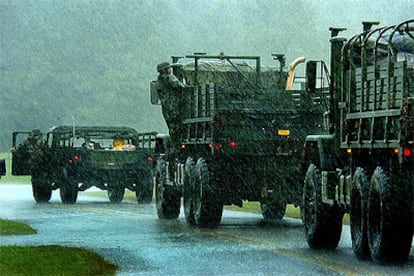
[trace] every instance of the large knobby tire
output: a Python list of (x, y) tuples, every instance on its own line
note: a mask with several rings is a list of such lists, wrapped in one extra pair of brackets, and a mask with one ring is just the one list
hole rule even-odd
[(184, 206), (185, 218), (188, 224), (193, 225), (195, 225), (194, 206), (194, 175), (195, 163), (193, 159), (194, 158), (188, 157), (186, 161), (184, 170), (183, 187), (183, 202)]
[(118, 203), (122, 201), (124, 197), (125, 192), (125, 188), (121, 185), (117, 182), (119, 181), (114, 180), (109, 184), (108, 185), (107, 189), (108, 197), (111, 203)]
[(78, 196), (78, 189), (77, 185), (73, 184), (69, 181), (67, 172), (65, 168), (63, 168), (61, 172), (61, 173), (59, 181), (60, 192), (60, 196), (62, 203), (69, 204), (75, 204)]
[(77, 198), (78, 194), (78, 190), (76, 185), (71, 185), (71, 183), (70, 182), (66, 180), (62, 180), (60, 186), (60, 196), (62, 203), (68, 204), (72, 204), (76, 203)]
[(32, 175), (32, 180), (31, 178), (33, 196), (36, 202), (39, 203), (48, 203), (51, 198), (52, 192), (52, 188), (50, 184), (48, 182), (47, 176), (41, 175)]
[(148, 204), (152, 202), (153, 194), (153, 179), (152, 175), (146, 177), (142, 180), (137, 182), (139, 186), (136, 191), (136, 196), (138, 204)]
[(358, 167), (355, 172), (352, 179), (351, 186), (351, 194), (350, 223), (352, 244), (353, 250), (356, 256), (360, 259), (364, 260), (370, 258), (370, 252), (368, 242), (367, 216), (368, 212), (368, 196), (370, 184), (364, 169), (360, 167)]
[(167, 171), (166, 164), (165, 160), (161, 159), (157, 161), (157, 165), (155, 175), (155, 182), (156, 204), (157, 214), (159, 219), (174, 219), (178, 218), (180, 210), (180, 195), (177, 191), (177, 188), (173, 186), (167, 184)]
[(312, 249), (335, 249), (339, 242), (342, 229), (342, 220), (343, 212), (336, 206), (331, 206), (322, 202), (322, 183), (320, 170), (312, 163), (308, 168), (305, 178), (303, 195), (302, 218), (305, 228), (305, 233), (308, 244)]
[(281, 219), (284, 217), (286, 209), (287, 204), (284, 200), (280, 199), (278, 200), (276, 199), (272, 201), (264, 201), (260, 203), (262, 214), (265, 220), (266, 219)]
[(403, 262), (407, 260), (409, 255), (412, 241), (413, 230), (412, 193), (408, 181), (413, 181), (406, 179), (402, 174), (400, 178), (398, 172), (391, 172), (391, 175), (381, 167), (377, 167), (374, 172), (371, 179), (371, 187), (369, 192), (368, 211), (368, 225), (369, 229), (368, 236), (372, 259), (376, 262), (380, 263), (397, 262)]
[(194, 177), (194, 216), (196, 224), (200, 227), (215, 227), (219, 225), (221, 220), (223, 209), (223, 203), (221, 199), (219, 188), (215, 184), (210, 178), (208, 168), (206, 161), (202, 158), (199, 158), (195, 166)]

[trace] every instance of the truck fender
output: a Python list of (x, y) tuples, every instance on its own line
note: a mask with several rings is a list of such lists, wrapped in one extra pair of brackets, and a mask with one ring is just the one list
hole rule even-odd
[(308, 165), (310, 161), (319, 167), (323, 171), (328, 171), (330, 170), (335, 171), (337, 167), (341, 167), (341, 153), (337, 150), (336, 141), (335, 135), (310, 135), (306, 137), (305, 142), (304, 160)]
[(349, 185), (350, 179), (342, 174), (342, 170), (338, 170), (337, 168), (343, 168), (343, 162), (344, 158), (341, 158), (341, 153), (337, 148), (335, 135), (312, 135), (306, 137), (305, 150), (305, 160), (304, 164), (310, 165), (312, 163), (319, 168), (321, 172), (322, 190), (322, 201), (327, 204), (332, 205), (338, 202), (349, 202)]

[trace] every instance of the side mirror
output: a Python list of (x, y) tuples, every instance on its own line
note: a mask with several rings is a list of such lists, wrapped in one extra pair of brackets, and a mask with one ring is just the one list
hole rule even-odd
[(158, 92), (157, 87), (157, 81), (151, 81), (150, 84), (150, 100), (151, 104), (158, 105), (162, 104), (161, 103)]
[(163, 154), (168, 155), (170, 147), (171, 147), (171, 140), (169, 135), (167, 134), (159, 134), (156, 136), (155, 143), (155, 153), (158, 154)]

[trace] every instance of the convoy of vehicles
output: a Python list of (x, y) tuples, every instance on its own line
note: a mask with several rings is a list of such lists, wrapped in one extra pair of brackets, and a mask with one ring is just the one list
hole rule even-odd
[[(40, 138), (41, 143), (33, 144), (30, 137), (34, 132), (13, 132), (12, 175), (32, 175), (33, 194), (37, 203), (50, 201), (52, 190), (58, 189), (63, 203), (76, 203), (78, 192), (94, 186), (107, 191), (111, 202), (121, 202), (126, 188), (136, 192), (138, 202), (150, 203), (155, 185), (156, 208), (159, 219), (178, 218), (182, 197), (186, 222), (201, 227), (214, 227), (220, 224), (224, 205), (236, 205), (242, 207), (244, 201), (259, 201), (264, 219), (278, 219), (283, 218), (287, 204), (300, 206), (308, 245), (315, 249), (335, 249), (341, 237), (343, 215), (349, 212), (352, 244), (356, 257), (363, 259), (371, 258), (380, 263), (406, 260), (410, 254), (414, 227), (414, 19), (392, 26), (374, 27), (378, 22), (364, 22), (364, 31), (348, 39), (337, 36), (344, 29), (332, 29), (330, 73), (323, 61), (306, 61), (306, 79), (298, 89), (292, 90), (295, 66), (305, 60), (299, 59), (293, 61), (289, 72), (283, 70), (285, 60), (283, 55), (274, 55), (280, 62), (280, 68), (261, 66), (260, 57), (195, 54), (184, 57), (173, 57), (174, 74), (186, 85), (179, 100), (180, 123), (174, 137), (165, 134), (141, 133), (126, 127), (85, 127), (57, 126)], [(150, 84), (151, 104), (161, 104), (155, 81)], [(0, 159), (0, 176), (5, 174), (5, 161)]]
[[(195, 55), (186, 56), (194, 60), (187, 63), (173, 57), (175, 75), (189, 86), (184, 89), (180, 102), (181, 125), (178, 150), (168, 150), (169, 136), (157, 136), (158, 148), (156, 162), (155, 181), (158, 218), (175, 218), (179, 215), (180, 197), (183, 196), (185, 216), (188, 223), (200, 226), (217, 226), (221, 219), (224, 204), (242, 205), (243, 200), (260, 201), (264, 218), (282, 218), (287, 203), (301, 206), (302, 218), (308, 243), (311, 248), (333, 249), (337, 247), (341, 234), (343, 213), (350, 213), (352, 243), (355, 254), (361, 259), (372, 258), (375, 262), (405, 261), (410, 253), (414, 224), (413, 200), (414, 182), (414, 24), (412, 19), (396, 25), (371, 29), (377, 22), (364, 22), (364, 31), (347, 40), (337, 36), (342, 29), (331, 29), (331, 73), (322, 61), (308, 61), (306, 65), (306, 89), (295, 91), (284, 90), (288, 75), (282, 71), (262, 70), (259, 57), (243, 57)], [(236, 64), (233, 59), (255, 60), (256, 66), (251, 68), (248, 63)], [(151, 86), (152, 103), (158, 103), (155, 82)]]
[[(329, 114), (329, 132), (322, 135), (310, 132), (305, 145), (305, 160), (308, 164), (304, 185), (302, 213), (308, 243), (311, 248), (336, 248), (341, 235), (343, 213), (349, 212), (352, 243), (355, 254), (362, 259), (371, 258), (378, 262), (403, 261), (408, 258), (412, 244), (414, 219), (413, 207), (414, 179), (414, 20), (408, 20), (397, 25), (375, 28), (376, 22), (364, 22), (364, 31), (347, 40), (337, 36), (331, 37), (331, 94)], [(316, 75), (310, 69), (308, 76), (309, 84), (316, 83), (311, 77)], [(308, 92), (313, 93), (317, 90), (314, 85), (308, 85)]]
[[(289, 72), (283, 71), (283, 66), (267, 68), (261, 66), (260, 57), (194, 54), (182, 59), (173, 58), (175, 75), (187, 85), (183, 90), (179, 105), (180, 115), (179, 136), (173, 137), (172, 145), (179, 144), (174, 148), (169, 146), (169, 137), (165, 135), (157, 137), (155, 165), (155, 184), (157, 211), (159, 218), (177, 218), (180, 211), (180, 198), (183, 197), (186, 222), (203, 227), (213, 227), (219, 224), (222, 216), (223, 206), (232, 204), (242, 207), (244, 201), (260, 201), (263, 217), (271, 219), (284, 217), (287, 204), (301, 205), (303, 177), (301, 175), (303, 144), (308, 133), (323, 133), (323, 115), (327, 108), (329, 91), (321, 91), (310, 94), (303, 90), (286, 90)], [(152, 104), (159, 104), (155, 81), (151, 83)], [(304, 59), (299, 59), (292, 64), (292, 71), (297, 63)], [(284, 63), (283, 57), (278, 55), (279, 60)]]
[(151, 203), (153, 193), (152, 174), (152, 157), (155, 144), (156, 132), (140, 133), (128, 127), (90, 126), (56, 126), (44, 135), (37, 130), (30, 132), (13, 132), (12, 175), (31, 175), (34, 199), (38, 202), (48, 202), (51, 197), (52, 191), (59, 188), (62, 202), (67, 203), (75, 203), (79, 192), (94, 186), (108, 192), (108, 196), (111, 202), (119, 202), (123, 200), (125, 188), (135, 192), (138, 203)]

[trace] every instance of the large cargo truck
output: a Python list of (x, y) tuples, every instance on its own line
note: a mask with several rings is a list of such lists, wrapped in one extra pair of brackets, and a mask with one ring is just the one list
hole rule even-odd
[[(305, 160), (308, 164), (304, 184), (302, 216), (308, 243), (311, 248), (336, 248), (340, 239), (342, 226), (342, 215), (349, 212), (352, 244), (355, 255), (362, 259), (372, 258), (376, 262), (404, 261), (408, 258), (412, 242), (414, 217), (413, 208), (414, 172), (414, 20), (409, 20), (396, 25), (373, 28), (378, 22), (364, 22), (364, 31), (348, 39), (338, 36), (339, 29), (333, 30), (331, 41), (331, 69), (329, 123), (329, 132), (323, 135), (317, 134), (306, 137)], [(309, 68), (308, 76), (309, 84), (315, 83), (311, 79), (317, 75)], [(310, 93), (315, 90), (313, 85), (307, 85)]]
[[(301, 205), (302, 199), (303, 176), (301, 176), (303, 144), (308, 133), (324, 133), (323, 116), (328, 104), (329, 91), (320, 91), (310, 94), (303, 90), (291, 90), (294, 68), (304, 59), (298, 59), (292, 63), (290, 72), (283, 70), (285, 61), (283, 55), (275, 55), (281, 62), (280, 67), (267, 68), (261, 65), (260, 57), (194, 54), (181, 59), (173, 57), (174, 73), (187, 87), (183, 88), (177, 108), (180, 113), (179, 134), (174, 137), (160, 134), (157, 138), (154, 163), (154, 169), (157, 211), (159, 218), (177, 218), (180, 211), (180, 200), (183, 196), (185, 216), (187, 222), (202, 227), (214, 227), (220, 224), (224, 205), (236, 205), (242, 207), (244, 201), (259, 201), (265, 219), (281, 219), (284, 215), (287, 204)], [(155, 80), (151, 84), (151, 99), (153, 104), (160, 104)]]

